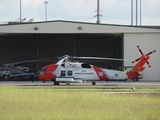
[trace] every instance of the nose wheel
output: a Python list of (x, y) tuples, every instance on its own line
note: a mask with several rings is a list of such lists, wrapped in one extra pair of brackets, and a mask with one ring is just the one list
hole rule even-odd
[(60, 85), (60, 82), (55, 81), (54, 84), (55, 85)]
[(96, 85), (96, 82), (92, 82), (92, 85)]

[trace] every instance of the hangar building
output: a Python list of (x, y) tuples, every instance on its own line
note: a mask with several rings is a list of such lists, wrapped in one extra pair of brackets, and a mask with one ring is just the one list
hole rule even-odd
[[(133, 66), (136, 64), (132, 64), (132, 61), (140, 57), (141, 55), (137, 49), (138, 44), (142, 50), (145, 54), (155, 49), (157, 52), (151, 55), (149, 61), (151, 65), (150, 69), (146, 64), (145, 66), (146, 68), (143, 73), (143, 80), (154, 81), (160, 81), (160, 29), (154, 28), (133, 26), (119, 25), (104, 24), (88, 23), (81, 22), (65, 21), (58, 20), (56, 21), (39, 22), (29, 23), (24, 23), (10, 24), (0, 25), (0, 62), (6, 63), (23, 61), (36, 59), (51, 58), (59, 57), (64, 55), (79, 56), (86, 56), (118, 58), (128, 59), (128, 61), (86, 61), (86, 62), (102, 67), (106, 68), (112, 66), (112, 67), (125, 66)], [(56, 60), (44, 61), (36, 62), (36, 65), (32, 65), (35, 63), (30, 63), (29, 66), (35, 66), (33, 67), (36, 71), (46, 64), (56, 62)]]

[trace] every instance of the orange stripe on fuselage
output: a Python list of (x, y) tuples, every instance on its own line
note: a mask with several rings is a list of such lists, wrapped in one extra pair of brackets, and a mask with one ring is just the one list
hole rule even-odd
[(96, 73), (99, 78), (99, 80), (108, 80), (109, 79), (102, 69), (96, 66), (93, 66), (94, 69)]

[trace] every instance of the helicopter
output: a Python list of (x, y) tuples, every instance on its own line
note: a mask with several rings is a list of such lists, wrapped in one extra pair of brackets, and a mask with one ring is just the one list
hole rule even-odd
[(0, 67), (0, 79), (3, 80), (19, 80), (20, 78), (20, 80), (24, 79), (22, 80), (32, 79), (33, 82), (36, 78), (37, 76), (37, 71), (34, 71), (32, 68), (36, 65), (34, 64), (30, 69), (28, 66), (22, 65), (25, 63), (35, 62), (40, 61), (52, 59), (54, 58), (48, 58), (46, 59), (41, 59), (33, 60), (23, 61), (10, 63), (4, 64), (3, 63)]
[(155, 49), (147, 54), (143, 54), (143, 53), (138, 45), (137, 47), (142, 56), (139, 58), (131, 62), (133, 63), (138, 62), (131, 70), (126, 72), (122, 71), (109, 69), (103, 68), (93, 65), (83, 62), (74, 62), (70, 60), (74, 59), (78, 59), (105, 60), (125, 60), (123, 59), (112, 58), (94, 57), (79, 57), (66, 55), (59, 58), (60, 60), (56, 63), (50, 64), (43, 67), (38, 71), (38, 76), (39, 80), (44, 82), (49, 81), (53, 81), (54, 83), (54, 85), (60, 85), (60, 83), (65, 83), (68, 85), (71, 83), (82, 83), (88, 81), (92, 81), (92, 85), (96, 85), (96, 81), (105, 81), (118, 79), (119, 80), (133, 79), (137, 80), (137, 78), (141, 75), (140, 72), (142, 72), (145, 68), (144, 66), (146, 62), (150, 68), (151, 67), (148, 61), (150, 57), (149, 55), (157, 51)]

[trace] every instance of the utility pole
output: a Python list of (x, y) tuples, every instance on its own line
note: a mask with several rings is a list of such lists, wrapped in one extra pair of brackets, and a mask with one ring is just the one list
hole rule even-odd
[(97, 16), (96, 14), (97, 18), (97, 24), (100, 24), (100, 7), (99, 0), (97, 0)]

